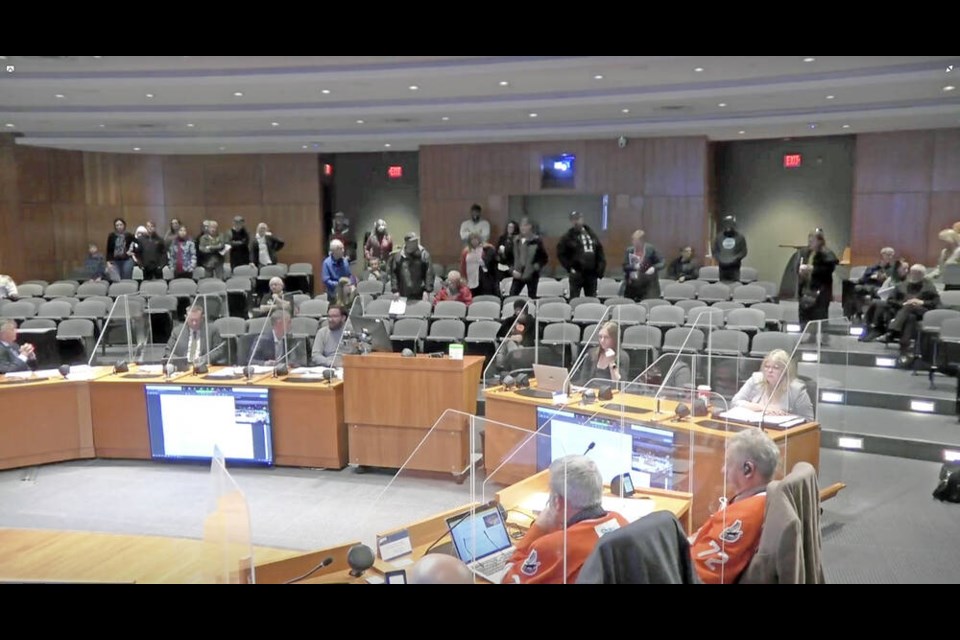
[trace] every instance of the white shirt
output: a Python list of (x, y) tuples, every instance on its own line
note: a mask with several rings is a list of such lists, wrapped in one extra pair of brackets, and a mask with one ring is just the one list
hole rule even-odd
[(18, 292), (17, 287), (14, 281), (10, 276), (4, 275), (0, 275), (0, 299), (2, 299), (14, 296), (18, 296)]
[(471, 219), (467, 219), (461, 224), (460, 231), (460, 236), (463, 243), (468, 242), (470, 235), (475, 232), (479, 234), (483, 243), (489, 241), (490, 231), (490, 225), (488, 221), (484, 219), (475, 222)]
[(259, 259), (259, 263), (262, 265), (269, 265), (273, 264), (269, 254), (267, 238), (266, 236), (257, 236)]

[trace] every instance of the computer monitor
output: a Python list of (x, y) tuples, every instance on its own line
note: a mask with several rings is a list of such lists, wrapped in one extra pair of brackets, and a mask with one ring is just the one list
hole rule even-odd
[(553, 460), (567, 455), (583, 453), (589, 449), (587, 455), (597, 463), (605, 484), (615, 477), (628, 471), (636, 487), (674, 489), (678, 484), (675, 468), (677, 458), (675, 432), (635, 419), (622, 420), (545, 407), (537, 407), (537, 423), (543, 436), (537, 439), (538, 470), (547, 469)]
[(209, 461), (213, 455), (214, 447), (218, 446), (227, 462), (267, 466), (274, 464), (274, 454), (272, 440), (272, 420), (269, 398), (269, 389), (258, 387), (167, 385), (145, 385), (148, 425), (152, 458), (158, 460), (183, 461)]
[(359, 333), (366, 331), (372, 341), (368, 344), (372, 347), (371, 351), (384, 352), (393, 352), (393, 346), (386, 328), (381, 320), (376, 318), (365, 317), (359, 316), (351, 316), (348, 321), (350, 324), (354, 333)]

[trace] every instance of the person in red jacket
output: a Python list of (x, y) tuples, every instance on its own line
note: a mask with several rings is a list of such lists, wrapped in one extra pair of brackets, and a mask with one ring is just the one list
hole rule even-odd
[(605, 511), (601, 505), (603, 482), (599, 469), (594, 461), (584, 455), (571, 455), (556, 459), (550, 466), (550, 494), (547, 505), (525, 535), (516, 545), (516, 549), (508, 564), (508, 569), (502, 581), (506, 584), (552, 584), (575, 583), (582, 566), (602, 535), (629, 524), (619, 513)]
[(461, 274), (457, 271), (450, 271), (445, 282), (443, 287), (436, 293), (433, 299), (434, 307), (439, 301), (449, 300), (462, 302), (468, 307), (472, 301), (473, 296), (467, 285), (463, 282)]
[(734, 584), (751, 561), (759, 546), (765, 512), (766, 488), (778, 468), (780, 456), (777, 446), (763, 430), (752, 428), (739, 433), (729, 441), (725, 455), (724, 470), (726, 481), (726, 493), (733, 497), (707, 520), (691, 539), (691, 553), (695, 568), (701, 580), (708, 584)]

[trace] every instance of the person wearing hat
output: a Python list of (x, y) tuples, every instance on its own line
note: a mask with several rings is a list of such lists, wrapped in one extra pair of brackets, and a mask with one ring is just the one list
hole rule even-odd
[(890, 309), (896, 312), (893, 321), (889, 323), (886, 341), (898, 340), (900, 347), (900, 365), (906, 367), (911, 364), (912, 356), (911, 342), (916, 338), (918, 325), (927, 311), (940, 307), (940, 297), (935, 285), (927, 277), (927, 269), (921, 264), (915, 264), (910, 267), (906, 280), (897, 285), (887, 302)]
[(134, 242), (130, 245), (130, 253), (135, 263), (142, 269), (143, 280), (149, 280), (162, 279), (162, 269), (166, 261), (164, 248), (162, 242), (150, 234), (146, 226), (139, 226), (136, 230)]
[(730, 215), (721, 219), (721, 228), (713, 243), (712, 253), (718, 264), (719, 270), (719, 281), (724, 282), (736, 282), (740, 280), (740, 272), (741, 264), (748, 252), (746, 238), (736, 229), (736, 221), (734, 216)]
[(421, 246), (418, 234), (414, 232), (408, 232), (404, 237), (404, 244), (402, 248), (391, 255), (387, 268), (390, 278), (390, 287), (395, 297), (404, 297), (412, 301), (424, 299), (426, 294), (433, 293), (433, 275), (431, 269), (431, 260), (429, 252)]
[(826, 246), (823, 230), (818, 228), (808, 234), (808, 246), (799, 251), (799, 318), (802, 328), (811, 320), (827, 320), (829, 304), (833, 298), (833, 273), (839, 261), (835, 253)]
[(596, 296), (598, 280), (604, 275), (606, 265), (604, 249), (598, 237), (589, 226), (584, 224), (582, 214), (574, 210), (570, 214), (571, 227), (561, 238), (557, 246), (557, 254), (559, 262), (567, 270), (569, 278), (569, 299), (579, 297), (582, 291), (585, 296), (592, 297)]
[(249, 234), (245, 226), (245, 220), (242, 216), (238, 215), (233, 217), (233, 225), (230, 231), (229, 244), (231, 248), (229, 254), (231, 267), (235, 268), (238, 266), (250, 264), (250, 239)]

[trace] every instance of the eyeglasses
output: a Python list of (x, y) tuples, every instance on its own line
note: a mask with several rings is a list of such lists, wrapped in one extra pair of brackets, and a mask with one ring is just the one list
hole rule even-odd
[(779, 371), (783, 370), (783, 367), (779, 365), (771, 364), (766, 364), (762, 365), (763, 370), (774, 371)]

